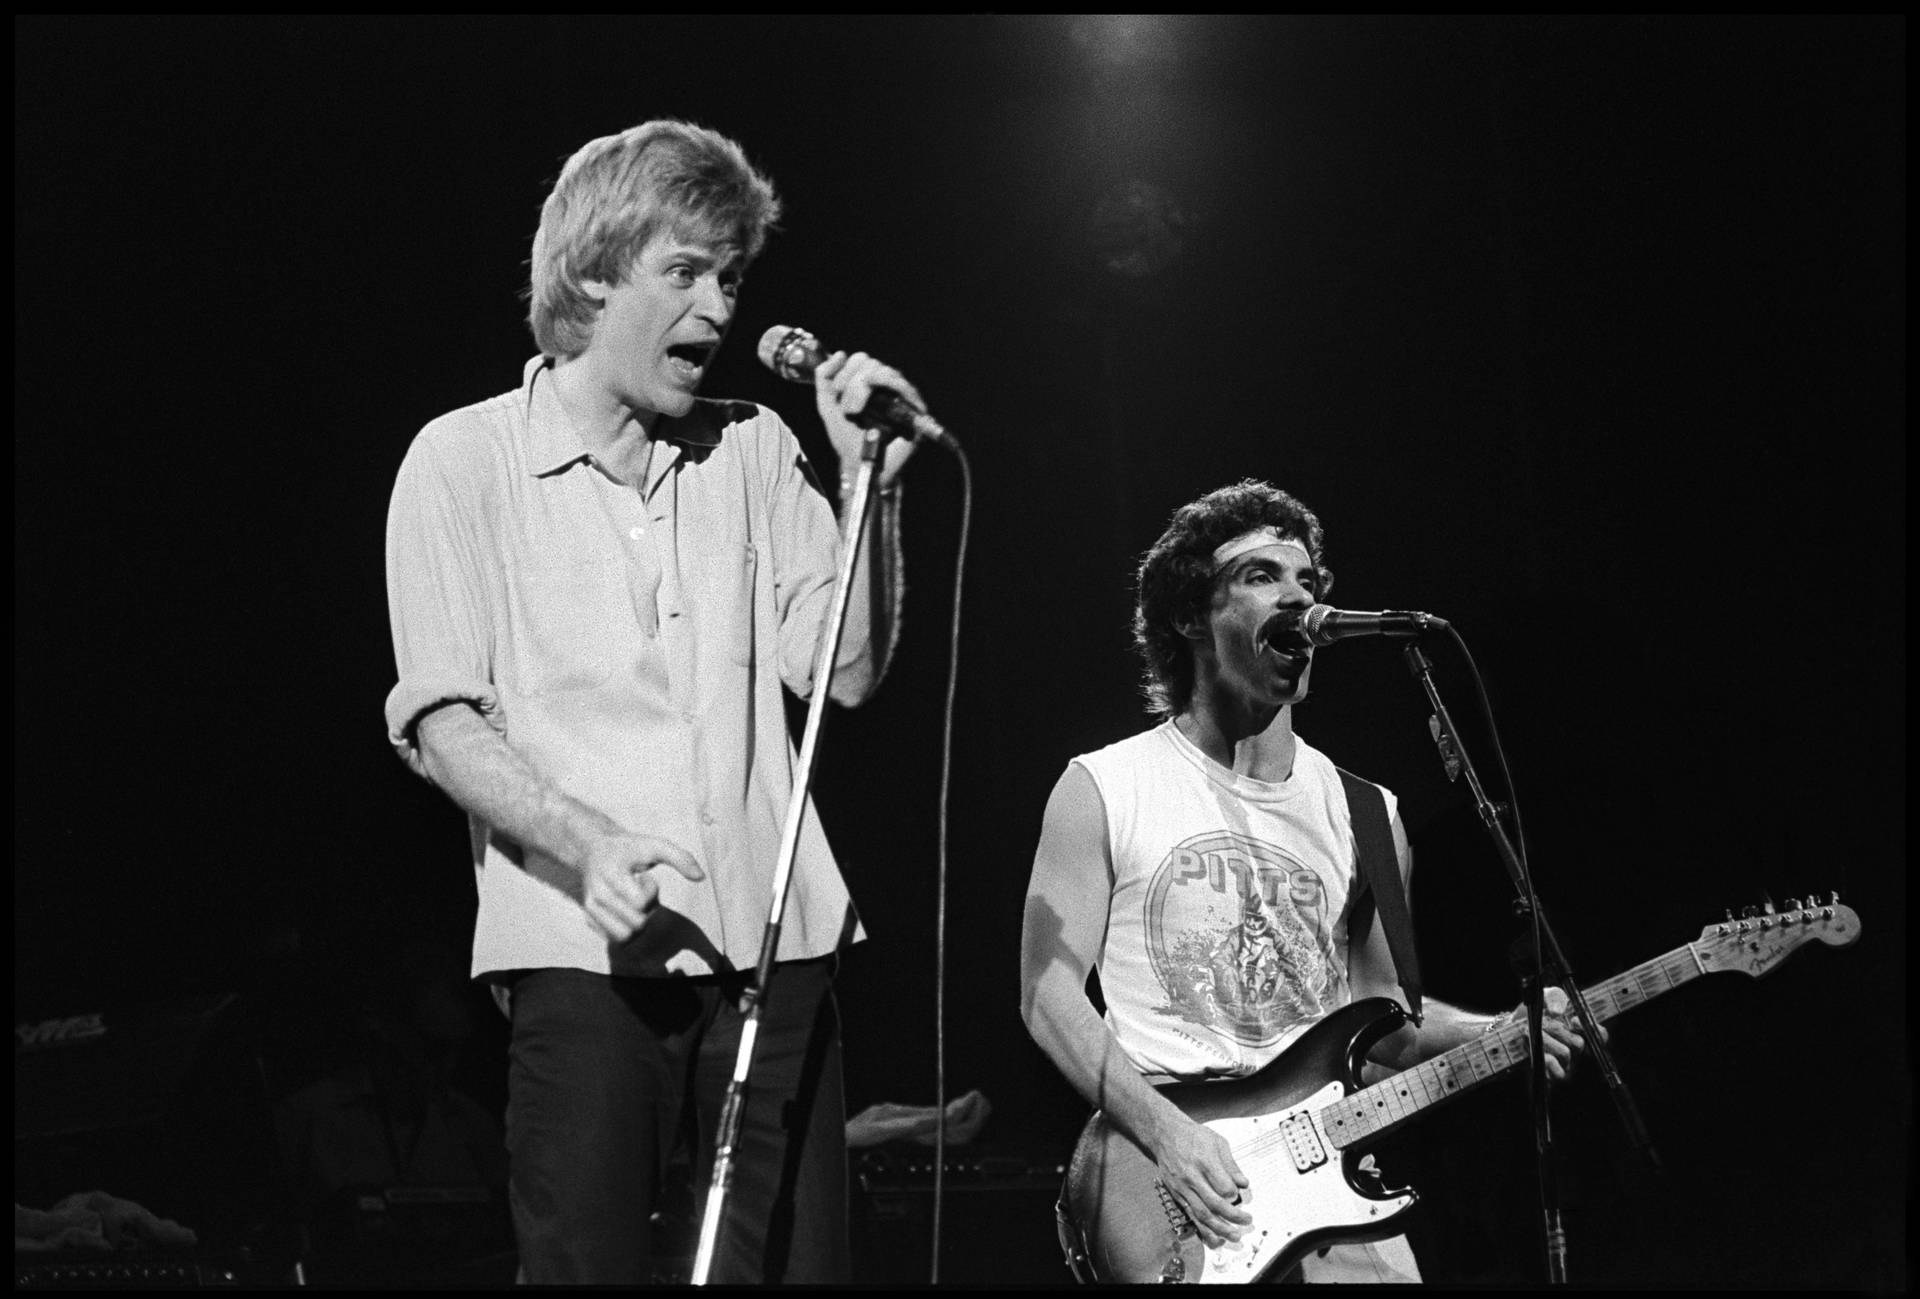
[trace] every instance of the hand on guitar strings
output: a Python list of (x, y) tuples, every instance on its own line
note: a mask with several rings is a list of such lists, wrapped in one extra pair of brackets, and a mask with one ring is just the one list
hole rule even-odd
[(1243, 1207), (1252, 1197), (1250, 1182), (1237, 1165), (1228, 1142), (1213, 1130), (1173, 1110), (1164, 1123), (1154, 1148), (1162, 1182), (1177, 1198), (1205, 1244), (1212, 1249), (1239, 1238), (1252, 1224), (1252, 1215)]
[[(1578, 1021), (1571, 1011), (1570, 999), (1564, 989), (1554, 985), (1545, 990), (1542, 1020), (1542, 1041), (1546, 1054), (1546, 1073), (1551, 1082), (1563, 1082), (1570, 1078), (1577, 1058), (1586, 1050), (1586, 1040)], [(1499, 1035), (1516, 1026), (1524, 1028), (1527, 1022), (1527, 1008), (1523, 1003), (1491, 1022), (1485, 1033)], [(1607, 1030), (1600, 1028), (1602, 1040), (1606, 1040)]]

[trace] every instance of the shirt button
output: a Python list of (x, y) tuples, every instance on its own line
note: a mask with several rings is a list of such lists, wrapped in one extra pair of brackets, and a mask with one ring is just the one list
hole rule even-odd
[(645, 534), (645, 527), (637, 526), (630, 530), (629, 534), (630, 538), (637, 541), (643, 538)]

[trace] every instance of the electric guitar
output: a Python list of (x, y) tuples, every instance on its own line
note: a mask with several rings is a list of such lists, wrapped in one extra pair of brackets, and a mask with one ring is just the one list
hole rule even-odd
[[(1159, 1089), (1185, 1113), (1223, 1135), (1251, 1185), (1251, 1227), (1218, 1249), (1206, 1246), (1176, 1198), (1159, 1179), (1157, 1163), (1096, 1110), (1077, 1142), (1060, 1200), (1061, 1237), (1071, 1269), (1083, 1282), (1248, 1282), (1284, 1276), (1308, 1252), (1338, 1241), (1379, 1239), (1399, 1232), (1392, 1223), (1419, 1198), (1409, 1187), (1387, 1187), (1362, 1159), (1362, 1149), (1430, 1108), (1493, 1079), (1528, 1059), (1528, 1033), (1525, 1019), (1367, 1087), (1356, 1082), (1369, 1047), (1407, 1021), (1403, 1009), (1388, 998), (1368, 998), (1331, 1013), (1255, 1075), (1234, 1081), (1169, 1084)], [(1705, 927), (1697, 939), (1586, 990), (1587, 1005), (1602, 1022), (1702, 976), (1722, 970), (1761, 976), (1810, 940), (1845, 947), (1860, 936), (1859, 917), (1833, 894), (1829, 900), (1733, 919)]]

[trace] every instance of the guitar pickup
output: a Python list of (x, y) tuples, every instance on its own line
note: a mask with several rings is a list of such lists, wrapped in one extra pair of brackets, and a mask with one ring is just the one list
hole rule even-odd
[(1296, 1114), (1286, 1117), (1280, 1124), (1283, 1140), (1297, 1170), (1304, 1173), (1325, 1163), (1328, 1156), (1309, 1114)]

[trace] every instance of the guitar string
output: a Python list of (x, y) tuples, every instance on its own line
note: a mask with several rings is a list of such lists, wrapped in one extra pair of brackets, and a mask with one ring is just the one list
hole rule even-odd
[[(1313, 1126), (1322, 1143), (1338, 1150), (1394, 1125), (1428, 1107), (1493, 1078), (1525, 1057), (1525, 1026), (1516, 1024), (1491, 1041), (1473, 1041), (1371, 1086), (1359, 1089), (1313, 1112)], [(1585, 995), (1603, 1021), (1641, 1001), (1671, 990), (1699, 975), (1685, 956), (1693, 950), (1690, 944), (1602, 981)], [(1283, 1124), (1254, 1135), (1243, 1148), (1251, 1158), (1264, 1159), (1278, 1152), (1286, 1155), (1286, 1164), (1295, 1163), (1286, 1147), (1288, 1135)]]
[[(1384, 1081), (1358, 1090), (1309, 1113), (1309, 1130), (1320, 1145), (1323, 1162), (1329, 1145), (1336, 1151), (1393, 1126), (1427, 1107), (1488, 1081), (1526, 1058), (1527, 1033), (1524, 1024), (1515, 1024), (1490, 1042), (1483, 1040), (1467, 1043)], [(1598, 1020), (1602, 1022), (1710, 972), (1701, 947), (1691, 942), (1602, 981), (1583, 993)], [(1289, 1114), (1274, 1126), (1253, 1136), (1235, 1153), (1259, 1168), (1271, 1164), (1299, 1166), (1289, 1144)], [(1800, 933), (1810, 936), (1816, 920), (1834, 920), (1834, 907), (1820, 917), (1812, 907), (1783, 914), (1781, 938), (1796, 919), (1806, 927)], [(1701, 942), (1753, 932), (1723, 928), (1718, 935), (1703, 934)], [(1341, 1130), (1351, 1120), (1353, 1131)]]
[[(1487, 1080), (1526, 1058), (1524, 1027), (1516, 1024), (1494, 1042), (1509, 1049), (1506, 1062), (1489, 1061), (1486, 1042), (1470, 1043), (1395, 1077), (1418, 1083), (1425, 1094), (1417, 1099), (1390, 1082), (1375, 1085), (1401, 1094), (1384, 1105), (1376, 1103), (1370, 1113), (1365, 1098), (1374, 1088), (1363, 1089), (1325, 1108), (1323, 1115), (1345, 1106), (1356, 1122), (1356, 1130), (1333, 1142), (1338, 1149), (1373, 1134), (1433, 1104)], [(1638, 1003), (1687, 983), (1701, 974), (1691, 943), (1602, 981), (1585, 994), (1602, 1022)], [(1467, 1062), (1471, 1079), (1460, 1085), (1450, 1085), (1462, 1072), (1451, 1067), (1449, 1056)]]

